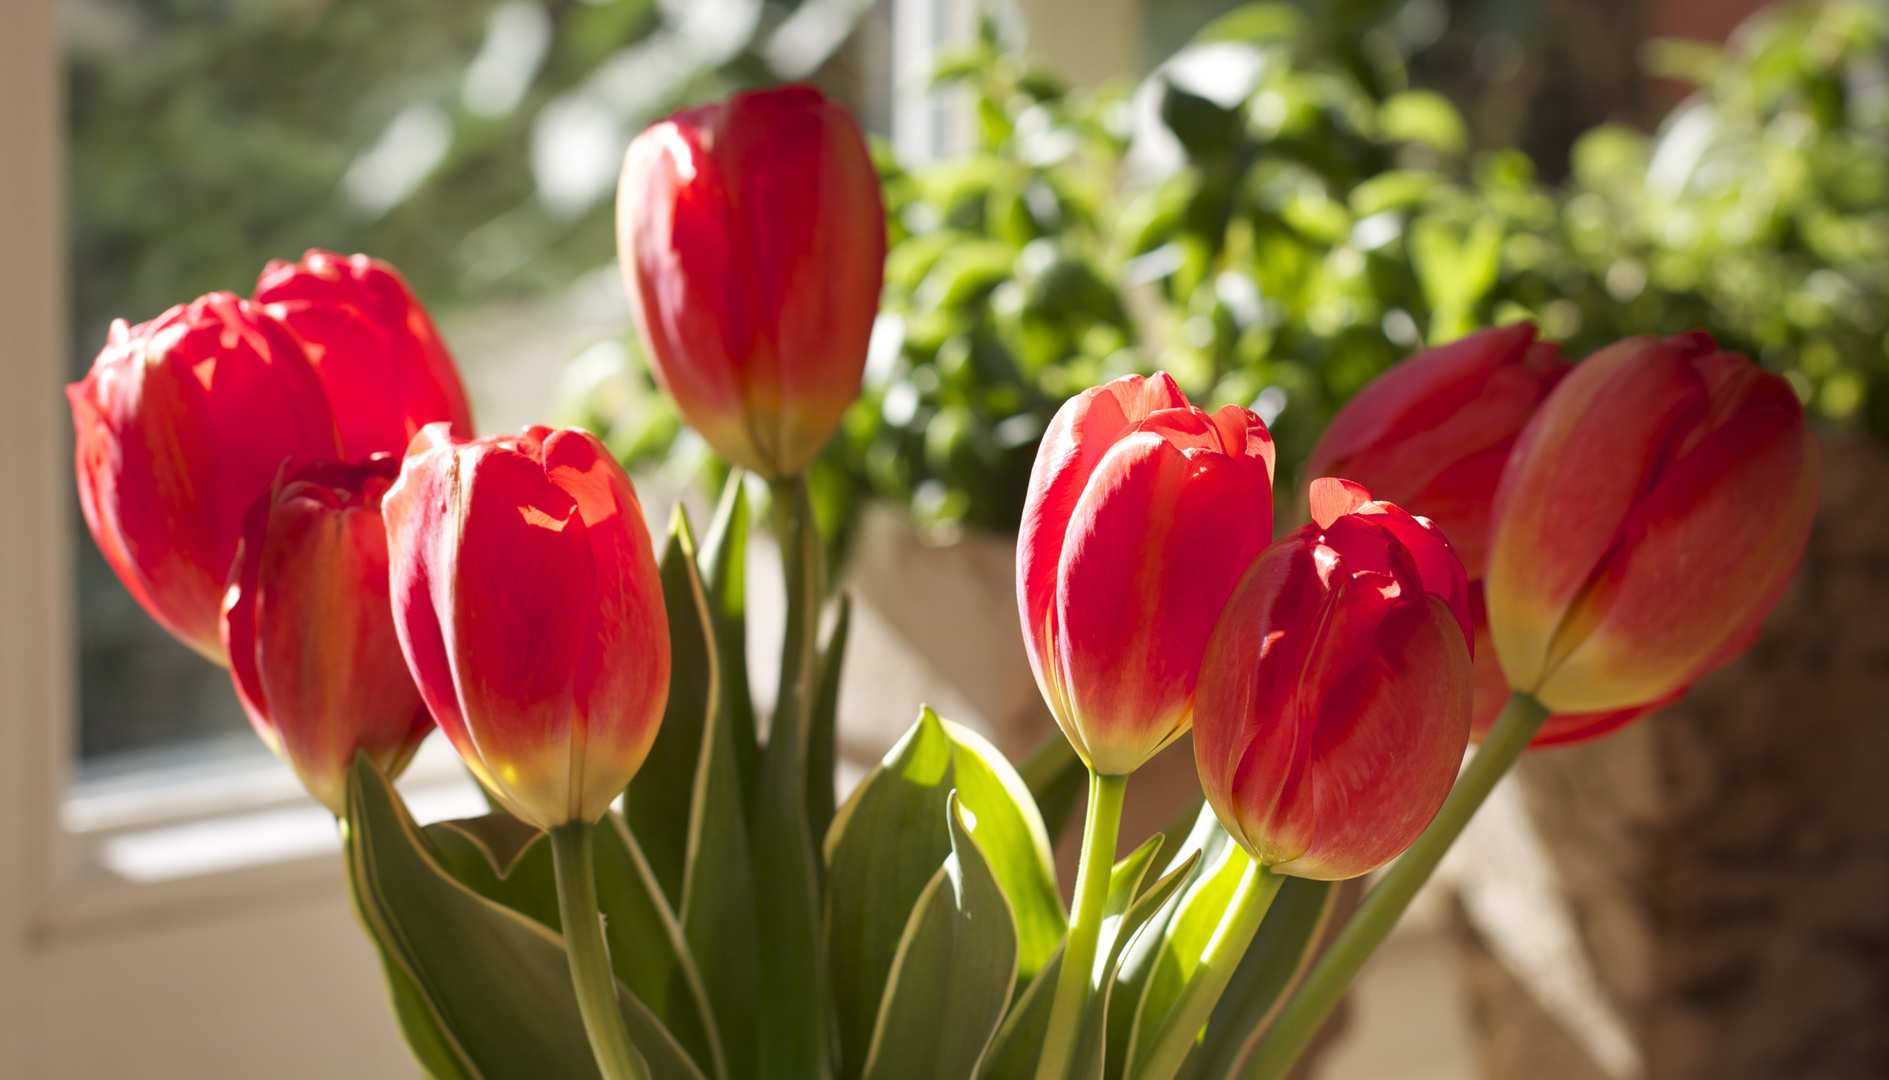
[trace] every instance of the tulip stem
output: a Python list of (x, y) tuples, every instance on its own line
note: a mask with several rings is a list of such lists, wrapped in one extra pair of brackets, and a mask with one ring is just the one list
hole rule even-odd
[(618, 999), (617, 984), (604, 938), (595, 880), (591, 822), (577, 820), (549, 829), (562, 926), (576, 995), (590, 1044), (604, 1080), (650, 1080), (647, 1065), (631, 1040)]
[(1138, 1049), (1135, 1055), (1143, 1060), (1132, 1072), (1133, 1080), (1171, 1080), (1183, 1064), (1247, 950), (1281, 886), (1284, 877), (1270, 873), (1260, 862), (1250, 859), (1229, 905), (1201, 956), (1200, 962), (1156, 1031), (1144, 1056)]
[(1105, 776), (1091, 771), (1086, 819), (1074, 899), (1074, 917), (1065, 938), (1059, 975), (1035, 1080), (1064, 1080), (1069, 1073), (1092, 991), (1091, 978), (1118, 836), (1127, 776)]
[(1498, 782), (1519, 757), (1550, 713), (1532, 695), (1516, 690), (1430, 825), (1374, 886), (1261, 1041), (1239, 1076), (1240, 1080), (1280, 1080), (1287, 1075), (1368, 958), (1381, 943)]

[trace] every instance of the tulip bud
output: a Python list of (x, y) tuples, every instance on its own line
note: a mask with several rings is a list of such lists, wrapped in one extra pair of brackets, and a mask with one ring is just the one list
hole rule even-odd
[(1225, 828), (1253, 858), (1277, 873), (1326, 880), (1355, 878), (1389, 861), (1415, 840), (1439, 810), (1454, 781), (1467, 740), (1471, 703), (1471, 632), (1464, 569), (1437, 528), (1345, 481), (1321, 478), (1311, 485), (1312, 522), (1268, 547), (1239, 583), (1215, 628), (1202, 665), (1195, 716), (1195, 750), (1203, 790)]
[(799, 473), (822, 450), (859, 388), (882, 281), (886, 241), (879, 181), (856, 122), (847, 112), (809, 87), (742, 93), (725, 102), (683, 111), (641, 133), (628, 150), (618, 200), (618, 249), (631, 306), (653, 374), (690, 424), (726, 459), (775, 479)]
[(392, 613), (402, 649), (432, 715), (479, 780), (518, 818), (543, 828), (598, 819), (639, 769), (656, 735), (667, 696), (671, 662), (664, 602), (647, 526), (627, 474), (594, 436), (582, 431), (530, 427), (518, 436), (458, 441), (438, 422), (418, 436), (383, 504), (390, 552)]
[(322, 384), (294, 336), (254, 304), (227, 293), (212, 293), (134, 328), (118, 319), (86, 379), (66, 387), (76, 434), (76, 468), (81, 511), (102, 553), (134, 598), (174, 636), (216, 663), (228, 663), (218, 630), (221, 601), (248, 508), (269, 490), (284, 460), (339, 457), (340, 443)]
[(1150, 378), (1131, 375), (1088, 390), (1064, 404), (1043, 437), (1029, 483), (1017, 547), (1018, 600), (1027, 650), (1039, 686), (1060, 726), (1087, 764), (1103, 775), (1126, 775), (1189, 729), (1192, 720), (1194, 691), (1208, 635), (1236, 582), (1271, 539), (1274, 446), (1259, 418), (1234, 405), (1210, 414), (1192, 406), (1165, 373)]
[(254, 299), (298, 337), (326, 387), (348, 460), (361, 460), (376, 452), (402, 453), (420, 428), (437, 421), (450, 421), (454, 435), (467, 439), (474, 433), (467, 396), (455, 364), (428, 315), (393, 266), (362, 254), (346, 257), (312, 248), (298, 265), (271, 260), (258, 280)]
[(339, 815), (345, 811), (347, 771), (359, 751), (366, 751), (392, 777), (403, 769), (433, 725), (401, 652), (389, 602), (389, 563), (380, 502), (399, 471), (399, 460), (384, 454), (359, 464), (322, 463), (285, 467), (270, 493), (251, 508), (222, 611), (222, 632), (238, 697), (260, 736), (295, 770), (310, 794)]
[(1555, 712), (1597, 712), (1639, 707), (1669, 697), (1747, 647), (1795, 570), (1807, 540), (1820, 484), (1822, 456), (1789, 384), (1736, 354), (1724, 353), (1703, 333), (1666, 339), (1632, 338), (1598, 351), (1563, 380), (1519, 438), (1495, 500), (1486, 592), (1492, 639), (1509, 681)]
[[(1511, 693), (1488, 638), (1481, 582), (1494, 494), (1517, 436), (1555, 385), (1571, 368), (1554, 343), (1538, 341), (1533, 324), (1521, 323), (1482, 331), (1406, 358), (1364, 388), (1335, 415), (1308, 459), (1307, 477), (1342, 477), (1363, 485), (1380, 498), (1433, 521), (1444, 533), (1468, 574), (1475, 631), (1473, 737), (1479, 738), (1493, 725)], [(1544, 745), (1572, 721), (1586, 729), (1588, 717), (1551, 719), (1534, 742)]]

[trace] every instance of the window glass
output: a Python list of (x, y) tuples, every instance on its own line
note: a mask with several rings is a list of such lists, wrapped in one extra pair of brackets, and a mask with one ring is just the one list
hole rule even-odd
[[(66, 0), (73, 378), (83, 374), (117, 316), (137, 324), (211, 289), (248, 293), (268, 259), (297, 259), (310, 247), (372, 254), (396, 264), (434, 314), (464, 367), (482, 432), (543, 420), (558, 372), (574, 353), (627, 331), (613, 264), (612, 196), (621, 153), (634, 132), (674, 107), (785, 79), (810, 79), (882, 130), (886, 113), (885, 7), (860, 0), (484, 0)], [(80, 755), (87, 762), (207, 740), (249, 738), (226, 675), (170, 639), (130, 598), (79, 527)]]

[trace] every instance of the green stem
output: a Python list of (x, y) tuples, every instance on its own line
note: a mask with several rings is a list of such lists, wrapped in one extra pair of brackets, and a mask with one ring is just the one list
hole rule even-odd
[(1516, 691), (1433, 821), (1372, 889), (1259, 1044), (1239, 1080), (1279, 1080), (1289, 1072), (1370, 955), (1378, 947), (1499, 780), (1515, 762), (1550, 713), (1530, 695)]
[(1133, 1072), (1134, 1080), (1171, 1080), (1182, 1065), (1243, 958), (1283, 882), (1283, 877), (1268, 872), (1259, 862), (1250, 859), (1226, 911), (1202, 955), (1200, 963), (1157, 1030), (1144, 1060)]
[(756, 1043), (762, 1080), (821, 1080), (833, 1073), (829, 1035), (833, 1020), (821, 949), (820, 837), (813, 835), (808, 809), (808, 776), (821, 594), (821, 550), (804, 476), (775, 481), (771, 493), (787, 594), (787, 618), (782, 649), (781, 676), (772, 725), (762, 757), (757, 800), (751, 827), (758, 941), (758, 999), (766, 1004), (757, 1015)]
[(1059, 975), (1035, 1080), (1063, 1080), (1069, 1072), (1091, 992), (1091, 976), (1114, 860), (1127, 776), (1104, 776), (1091, 771), (1087, 812), (1074, 901), (1074, 918), (1065, 939)]
[(562, 926), (576, 996), (592, 1050), (604, 1080), (649, 1080), (648, 1067), (632, 1042), (618, 1000), (617, 985), (604, 939), (596, 889), (592, 843), (593, 823), (579, 820), (549, 829)]

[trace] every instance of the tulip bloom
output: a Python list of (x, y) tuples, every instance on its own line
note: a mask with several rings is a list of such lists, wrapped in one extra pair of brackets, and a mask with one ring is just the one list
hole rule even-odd
[(403, 769), (433, 725), (400, 650), (389, 602), (389, 562), (380, 501), (400, 471), (397, 458), (380, 455), (361, 464), (322, 463), (286, 467), (270, 493), (251, 509), (222, 611), (222, 632), (238, 697), (263, 741), (294, 768), (309, 793), (339, 815), (345, 811), (347, 773), (358, 751), (367, 751), (391, 777)]
[(86, 379), (67, 387), (76, 436), (76, 468), (81, 510), (100, 551), (136, 600), (173, 635), (216, 663), (227, 663), (219, 632), (219, 610), (247, 510), (272, 484), (284, 460), (338, 458), (341, 447), (323, 386), (296, 338), (260, 308), (229, 293), (212, 293), (134, 328), (118, 319)]
[(391, 566), (392, 611), (401, 647), (431, 713), (479, 780), (517, 817), (540, 827), (596, 821), (637, 772), (657, 732), (668, 693), (670, 653), (663, 596), (643, 514), (627, 475), (594, 436), (582, 431), (531, 427), (517, 436), (456, 441), (442, 422), (422, 430), (384, 502)]
[[(1466, 569), (1475, 632), (1473, 738), (1479, 739), (1495, 723), (1511, 693), (1488, 635), (1482, 581), (1493, 499), (1514, 442), (1541, 403), (1571, 368), (1554, 343), (1536, 340), (1535, 326), (1524, 323), (1484, 330), (1402, 361), (1363, 389), (1334, 417), (1309, 458), (1308, 477), (1339, 476), (1360, 483), (1380, 498), (1437, 523)], [(1610, 730), (1640, 714), (1551, 717), (1531, 745), (1547, 745)]]
[(806, 86), (738, 94), (730, 100), (681, 112), (641, 133), (628, 150), (617, 203), (619, 254), (631, 306), (653, 374), (687, 420), (726, 459), (774, 479), (797, 474), (820, 452), (858, 392), (882, 281), (886, 241), (879, 180), (856, 122), (845, 110)]
[(1594, 353), (1565, 379), (1521, 435), (1495, 499), (1486, 591), (1492, 638), (1509, 681), (1555, 712), (1597, 712), (1638, 707), (1669, 697), (1748, 646), (1796, 568), (1808, 536), (1820, 486), (1821, 454), (1790, 385), (1736, 354), (1723, 352), (1703, 333), (1665, 339), (1631, 338)]
[(1252, 857), (1276, 873), (1326, 880), (1355, 878), (1389, 861), (1415, 840), (1439, 810), (1455, 779), (1468, 736), (1471, 702), (1471, 631), (1464, 569), (1437, 527), (1343, 480), (1319, 479), (1311, 488), (1312, 522), (1270, 546), (1243, 577), (1216, 626), (1202, 666), (1195, 718), (1195, 752), (1203, 790), (1224, 826)]
[(1379, 498), (1434, 521), (1448, 539), (1472, 582), (1481, 579), (1493, 496), (1517, 436), (1552, 389), (1571, 368), (1553, 342), (1537, 341), (1534, 325), (1522, 323), (1482, 331), (1409, 357), (1366, 386), (1335, 415), (1308, 460), (1307, 477), (1341, 477), (1362, 484)]
[(1063, 405), (1043, 437), (1029, 483), (1017, 550), (1018, 603), (1029, 657), (1041, 691), (1063, 730), (1085, 762), (1101, 775), (1126, 775), (1189, 729), (1195, 688), (1208, 636), (1234, 585), (1271, 539), (1274, 446), (1263, 423), (1247, 410), (1227, 405), (1212, 415), (1192, 406), (1165, 373), (1150, 378), (1131, 375), (1088, 390)]
[(300, 264), (271, 261), (259, 277), (254, 300), (290, 329), (302, 343), (327, 390), (348, 460), (360, 460), (378, 452), (402, 453), (420, 428), (437, 421), (449, 421), (454, 434), (465, 439), (473, 435), (471, 411), (457, 368), (428, 315), (393, 266), (364, 255), (345, 257), (317, 249), (308, 251)]

